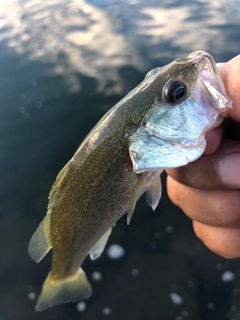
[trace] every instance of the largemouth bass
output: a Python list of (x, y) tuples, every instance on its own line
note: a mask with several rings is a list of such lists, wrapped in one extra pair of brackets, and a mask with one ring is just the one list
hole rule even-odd
[(178, 59), (161, 68), (157, 68), (149, 72), (141, 83), (109, 111), (90, 132), (72, 158), (59, 173), (50, 192), (47, 214), (32, 237), (29, 246), (29, 254), (37, 262), (41, 261), (51, 248), (53, 249), (51, 270), (44, 283), (35, 309), (40, 311), (63, 302), (79, 300), (91, 296), (91, 287), (81, 266), (88, 253), (93, 261), (98, 258), (104, 249), (113, 226), (126, 212), (129, 223), (137, 201), (145, 191), (147, 201), (152, 208), (156, 208), (161, 196), (160, 174), (166, 168), (183, 166), (201, 156), (206, 147), (205, 133), (221, 123), (232, 103), (228, 97), (214, 61), (208, 53), (197, 51), (184, 58)]

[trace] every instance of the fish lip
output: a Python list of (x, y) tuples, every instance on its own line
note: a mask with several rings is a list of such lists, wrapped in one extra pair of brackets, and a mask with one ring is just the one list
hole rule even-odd
[(198, 65), (199, 70), (198, 79), (198, 83), (200, 83), (200, 90), (202, 89), (205, 93), (205, 97), (220, 117), (225, 118), (229, 109), (232, 108), (232, 100), (228, 96), (225, 89), (224, 85), (219, 73), (216, 63), (211, 55), (203, 51), (196, 51), (187, 56), (190, 58)]

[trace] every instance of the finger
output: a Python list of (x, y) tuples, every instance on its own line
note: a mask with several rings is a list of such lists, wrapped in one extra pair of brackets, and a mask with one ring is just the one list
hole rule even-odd
[(197, 161), (190, 163), (186, 166), (179, 168), (166, 170), (169, 175), (176, 180), (181, 183), (192, 187), (206, 189), (213, 189), (234, 188), (240, 188), (240, 142), (236, 141), (223, 141), (220, 146), (216, 152), (210, 155), (205, 155), (198, 159)]
[(233, 108), (229, 110), (229, 116), (236, 121), (240, 122), (240, 89), (239, 91), (240, 84), (240, 80), (239, 76), (240, 70), (240, 55), (238, 55), (231, 60), (226, 63), (222, 64), (219, 66), (219, 70), (220, 74), (225, 86), (227, 93), (229, 96), (233, 101)]
[(194, 231), (198, 238), (203, 241), (206, 246), (212, 251), (226, 258), (235, 258), (240, 257), (240, 228), (231, 229), (233, 228), (225, 228), (209, 226), (193, 220), (193, 225)]
[(205, 136), (206, 140), (206, 147), (204, 153), (205, 155), (209, 155), (215, 152), (219, 146), (221, 140), (223, 129), (222, 125), (220, 125), (220, 126), (211, 130), (207, 132)]
[(231, 228), (240, 227), (240, 190), (205, 190), (188, 187), (177, 182), (169, 176), (167, 178), (167, 187), (168, 195), (172, 202), (183, 210), (186, 215), (192, 219), (208, 225), (219, 227), (226, 227)]

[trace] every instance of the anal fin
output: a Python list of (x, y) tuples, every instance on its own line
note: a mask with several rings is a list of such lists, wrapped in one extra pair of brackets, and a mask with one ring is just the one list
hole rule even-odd
[(162, 194), (161, 178), (158, 174), (151, 183), (147, 190), (146, 191), (146, 195), (145, 193), (147, 203), (151, 206), (154, 211), (158, 205), (159, 202)]
[(41, 261), (51, 248), (52, 247), (50, 243), (50, 214), (47, 214), (39, 225), (39, 226), (33, 235), (30, 241), (28, 248), (29, 255), (37, 262)]
[(112, 228), (110, 228), (97, 242), (92, 248), (89, 254), (91, 260), (95, 260), (100, 257), (105, 247), (112, 230)]

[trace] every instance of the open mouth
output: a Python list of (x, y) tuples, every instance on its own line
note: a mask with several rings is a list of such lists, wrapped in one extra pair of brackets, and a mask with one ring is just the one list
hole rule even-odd
[[(219, 115), (224, 118), (226, 116), (228, 108), (232, 108), (232, 101), (227, 95), (225, 88), (219, 73), (215, 62), (211, 55), (205, 52), (201, 51), (196, 51), (187, 56), (191, 58), (198, 64), (199, 68), (199, 77), (198, 82), (200, 82), (197, 87), (198, 87), (195, 93), (195, 98), (202, 103), (207, 102), (206, 99), (212, 106)], [(204, 94), (200, 94), (200, 91), (206, 93)], [(201, 86), (203, 89), (205, 90), (201, 90)]]

